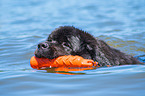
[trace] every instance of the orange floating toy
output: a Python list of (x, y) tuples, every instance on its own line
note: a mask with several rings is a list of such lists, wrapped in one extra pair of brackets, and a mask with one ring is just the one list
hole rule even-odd
[(86, 59), (85, 59), (80, 56), (73, 56), (69, 55), (67, 56), (61, 56), (57, 58), (53, 59), (43, 58), (38, 58), (34, 56), (31, 58), (30, 63), (31, 67), (35, 69), (40, 69), (44, 67), (48, 67), (51, 68), (56, 67), (54, 68), (63, 67), (72, 67), (70, 68), (79, 67), (83, 67), (81, 68), (86, 67), (93, 67), (98, 66), (98, 63), (93, 61), (94, 60)]

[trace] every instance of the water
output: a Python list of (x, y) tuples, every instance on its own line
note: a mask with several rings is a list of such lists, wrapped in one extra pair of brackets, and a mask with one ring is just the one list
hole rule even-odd
[(108, 44), (124, 52), (133, 55), (140, 55), (145, 54), (145, 5), (144, 7), (145, 1), (143, 0), (124, 0), (126, 1), (118, 0), (108, 0), (110, 1), (102, 0), (47, 0), (0, 0), (0, 95), (3, 96), (56, 96), (107, 96), (145, 96), (145, 65), (131, 65), (108, 67), (99, 68), (92, 70), (69, 72), (66, 74), (63, 72), (58, 73), (58, 72), (42, 70), (35, 70), (30, 67), (29, 61), (35, 50), (37, 43), (44, 41), (51, 32), (53, 30), (59, 26), (68, 25), (72, 25), (84, 30), (88, 32), (97, 38), (105, 40)]

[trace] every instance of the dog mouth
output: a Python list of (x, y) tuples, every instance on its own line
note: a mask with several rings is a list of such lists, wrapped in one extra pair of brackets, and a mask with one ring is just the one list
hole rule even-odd
[(45, 56), (41, 54), (35, 54), (36, 57), (40, 58), (44, 58), (53, 59), (59, 57), (57, 56), (48, 56), (50, 55)]
[(59, 54), (59, 52), (57, 52), (57, 50), (53, 47), (51, 47), (46, 50), (40, 49), (37, 48), (34, 53), (36, 57), (41, 58), (45, 58), (52, 59), (56, 58), (60, 56), (67, 55), (62, 53), (66, 53), (64, 52), (63, 52)]
[(40, 52), (40, 50), (37, 48), (34, 53), (36, 57), (40, 58), (44, 57), (42, 56), (42, 52)]
[(49, 50), (46, 52), (43, 50), (37, 48), (34, 53), (36, 57), (40, 58), (44, 58), (53, 59), (58, 57), (52, 55), (52, 50)]

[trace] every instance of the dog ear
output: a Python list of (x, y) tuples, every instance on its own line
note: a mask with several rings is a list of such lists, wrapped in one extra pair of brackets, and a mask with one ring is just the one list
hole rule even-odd
[(89, 53), (92, 59), (93, 60), (99, 63), (100, 66), (105, 66), (107, 63), (107, 65), (111, 65), (109, 61), (105, 56), (105, 55), (102, 51), (99, 46), (90, 46), (88, 43), (86, 46), (87, 50)]
[(95, 58), (96, 56), (96, 52), (94, 47), (89, 44), (87, 44), (86, 47), (86, 49), (90, 55), (93, 60), (97, 60)]

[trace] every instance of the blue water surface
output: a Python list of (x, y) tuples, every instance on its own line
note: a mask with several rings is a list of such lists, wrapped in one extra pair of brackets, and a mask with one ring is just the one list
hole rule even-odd
[[(145, 0), (79, 0), (0, 0), (0, 96), (145, 96), (145, 65), (129, 65), (109, 67), (104, 67), (91, 70), (79, 71), (62, 72), (58, 72), (46, 70), (35, 70), (30, 67), (30, 59), (34, 54), (34, 52), (38, 43), (44, 41), (51, 32), (57, 27), (67, 25), (74, 26), (87, 32), (91, 34), (95, 37), (101, 39), (105, 41), (111, 46), (116, 48), (126, 53), (134, 56), (139, 55), (145, 54)], [(143, 61), (142, 57), (139, 59)]]

